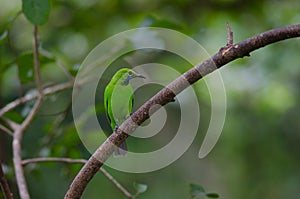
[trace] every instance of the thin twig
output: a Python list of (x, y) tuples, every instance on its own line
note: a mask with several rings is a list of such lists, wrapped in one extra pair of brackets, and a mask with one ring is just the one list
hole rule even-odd
[(232, 46), (233, 44), (233, 33), (231, 28), (229, 22), (226, 22), (227, 32), (227, 37), (228, 35), (227, 42), (227, 46)]
[[(35, 92), (36, 93), (31, 93), (26, 95), (11, 102), (5, 106), (1, 109), (0, 110), (0, 117), (2, 116), (9, 111), (22, 104), (28, 101), (35, 99), (39, 96), (39, 94)], [(47, 95), (55, 93), (60, 91), (65, 90), (72, 87), (73, 86), (73, 82), (69, 81), (71, 82), (67, 82), (55, 85), (55, 86), (48, 87), (44, 89), (43, 90), (43, 95)]]
[(18, 128), (19, 126), (19, 124), (18, 124), (13, 121), (9, 119), (5, 118), (1, 117), (3, 118), (0, 117), (0, 121), (1, 120), (5, 123), (12, 129), (13, 129), (13, 130)]
[(79, 163), (83, 164), (87, 162), (88, 161), (84, 159), (80, 159), (64, 158), (48, 157), (40, 157), (42, 158), (38, 158), (26, 159), (22, 161), (22, 165), (32, 164), (32, 163), (49, 162), (55, 162), (72, 163)]
[[(79, 159), (63, 158), (59, 158), (53, 157), (47, 158), (41, 157), (43, 158), (37, 158), (27, 159), (22, 161), (22, 165), (25, 165), (33, 163), (48, 162), (55, 162), (72, 163), (79, 163), (84, 164), (88, 161), (85, 159)], [(99, 170), (123, 193), (126, 197), (130, 198), (134, 198), (134, 195), (133, 195), (124, 188), (118, 181), (103, 168), (101, 167)]]
[(5, 199), (13, 199), (13, 195), (11, 191), (10, 190), (8, 183), (4, 175), (4, 173), (2, 169), (2, 163), (0, 159), (0, 186), (4, 194)]
[(126, 190), (119, 182), (104, 169), (101, 166), (100, 170), (117, 188), (121, 191), (122, 191), (124, 195), (131, 199), (135, 198), (134, 197), (134, 195), (133, 195)]
[[(108, 139), (100, 146), (97, 149), (80, 171), (74, 179), (70, 187), (65, 196), (65, 199), (72, 199), (81, 197), (86, 187), (97, 171), (102, 167), (104, 162), (110, 157), (116, 147), (121, 145), (134, 130), (147, 119), (149, 118), (149, 109), (153, 110), (153, 106), (167, 104), (173, 100), (176, 95), (180, 93), (189, 86), (186, 82), (187, 80), (190, 85), (198, 81), (198, 80), (237, 58), (241, 58), (248, 55), (253, 51), (270, 44), (283, 40), (296, 37), (300, 37), (300, 24), (297, 24), (268, 31), (254, 36), (232, 46), (225, 51), (221, 49), (213, 56), (202, 62), (183, 74), (173, 81), (145, 103), (127, 119), (124, 123), (120, 125), (118, 129), (114, 131)], [(157, 111), (157, 108), (153, 111)]]
[(64, 67), (60, 61), (56, 61), (56, 64), (63, 72), (70, 80), (74, 81), (74, 79), (75, 79), (69, 71)]
[(36, 97), (47, 95), (53, 93), (72, 87), (73, 83), (73, 81), (68, 82), (57, 85), (47, 88), (43, 90), (42, 85), (40, 72), (39, 51), (39, 44), (38, 27), (34, 25), (34, 50), (33, 52), (34, 64), (35, 80), (38, 93), (30, 94), (26, 95), (11, 102), (1, 109), (0, 110), (0, 117), (2, 116), (9, 111), (14, 108), (21, 104), (33, 99), (38, 98)]
[(9, 129), (4, 126), (0, 124), (0, 130), (6, 133), (11, 136), (13, 136), (12, 130), (11, 132)]
[(4, 195), (4, 198), (7, 199), (13, 199), (13, 195), (11, 191), (7, 181), (4, 175), (4, 173), (2, 169), (2, 163), (0, 159), (0, 186)]
[(33, 119), (37, 112), (41, 104), (43, 98), (42, 97), (38, 97), (38, 98), (33, 107), (31, 111), (23, 122), (22, 122), (21, 126), (21, 130), (24, 131), (29, 125)]
[(36, 86), (38, 90), (40, 95), (43, 96), (43, 92), (41, 79), (40, 70), (39, 53), (39, 41), (38, 28), (36, 24), (34, 27), (34, 54), (33, 52), (34, 60), (34, 66), (35, 76)]

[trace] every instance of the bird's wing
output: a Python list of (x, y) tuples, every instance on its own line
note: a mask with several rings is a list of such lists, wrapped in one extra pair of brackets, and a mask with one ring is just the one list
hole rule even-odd
[(134, 101), (134, 93), (132, 93), (130, 97), (129, 103), (129, 107), (128, 111), (129, 109), (129, 114), (133, 113), (132, 112), (133, 105)]
[[(112, 117), (111, 108), (111, 97), (113, 88), (112, 87), (110, 84), (108, 84), (104, 92), (104, 106), (107, 117), (111, 126), (112, 126), (112, 119), (114, 119), (110, 117)], [(112, 129), (114, 128), (113, 126)]]

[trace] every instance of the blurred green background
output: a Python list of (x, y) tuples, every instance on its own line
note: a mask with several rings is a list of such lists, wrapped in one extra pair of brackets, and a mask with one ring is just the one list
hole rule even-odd
[[(209, 123), (210, 113), (210, 103), (209, 94), (203, 81), (199, 81), (196, 86), (200, 103), (201, 119), (198, 135), (193, 144), (183, 156), (166, 168), (153, 172), (142, 174), (125, 173), (106, 168), (115, 178), (133, 193), (133, 182), (148, 184), (148, 190), (139, 198), (178, 198), (185, 199), (189, 197), (189, 183), (200, 184), (209, 192), (217, 192), (222, 199), (251, 199), (255, 198), (268, 199), (299, 199), (300, 177), (300, 62), (300, 39), (292, 39), (268, 46), (252, 53), (250, 57), (237, 60), (220, 69), (226, 89), (227, 99), (227, 114), (224, 128), (218, 143), (210, 154), (203, 159), (198, 159), (198, 152)], [(124, 1), (92, 0), (81, 1), (77, 0), (51, 2), (51, 10), (48, 22), (39, 28), (42, 51), (42, 78), (45, 86), (70, 80), (88, 53), (99, 43), (109, 37), (122, 31), (143, 26), (155, 26), (175, 29), (195, 39), (212, 55), (227, 43), (226, 21), (230, 22), (234, 35), (234, 41), (238, 42), (266, 30), (300, 22), (300, 2), (296, 0), (256, 0), (252, 1), (232, 0), (163, 0), (159, 1), (131, 0)], [(24, 93), (32, 92), (34, 85), (31, 65), (26, 65), (31, 61), (33, 27), (22, 14), (18, 14), (21, 9), (21, 1), (13, 0), (0, 0), (0, 108)], [(67, 90), (56, 94), (46, 97), (36, 119), (26, 132), (23, 142), (23, 158), (41, 157), (58, 157), (87, 158), (91, 155), (86, 151), (79, 138), (74, 127), (70, 107), (72, 90)], [(62, 198), (75, 175), (80, 170), (80, 165), (68, 165), (60, 163), (39, 163), (25, 166), (25, 172), (31, 198)], [(99, 173), (93, 179), (84, 193), (83, 198), (126, 198), (109, 180)], [(11, 144), (12, 138), (0, 131), (0, 158), (5, 163), (4, 170), (15, 195), (18, 199), (17, 189), (13, 170)], [(154, 61), (170, 65), (181, 72), (191, 66), (170, 54), (162, 56), (145, 57), (143, 62)], [(33, 105), (31, 101), (4, 115), (16, 121), (21, 121)], [(172, 138), (172, 133), (165, 133), (159, 138), (166, 142)], [(169, 105), (170, 113), (179, 113), (176, 106)], [(145, 142), (150, 151), (152, 145)], [(162, 144), (157, 140), (153, 139), (154, 143)], [(140, 144), (136, 141), (137, 152)], [(104, 82), (99, 92), (103, 91)], [(152, 91), (159, 89), (153, 86)]]

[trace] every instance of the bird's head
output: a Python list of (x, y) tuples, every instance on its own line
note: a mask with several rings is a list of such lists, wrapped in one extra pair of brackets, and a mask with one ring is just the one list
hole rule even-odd
[(145, 78), (146, 77), (142, 75), (137, 73), (133, 70), (128, 68), (124, 68), (120, 69), (114, 76), (113, 79), (115, 78), (120, 84), (125, 86), (128, 85), (130, 80), (137, 77), (141, 78)]

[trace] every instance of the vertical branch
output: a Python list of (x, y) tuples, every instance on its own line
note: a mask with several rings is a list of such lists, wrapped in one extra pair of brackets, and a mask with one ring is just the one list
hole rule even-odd
[(231, 28), (229, 22), (226, 23), (227, 31), (227, 45), (225, 46), (232, 46), (233, 44), (233, 33)]
[(13, 199), (13, 195), (10, 189), (7, 181), (4, 175), (4, 173), (2, 169), (2, 163), (0, 159), (0, 186), (4, 194), (4, 198), (7, 199)]
[[(23, 166), (29, 164), (33, 163), (46, 162), (55, 162), (74, 163), (83, 163), (83, 164), (87, 162), (88, 161), (84, 159), (80, 159), (62, 158), (58, 158), (54, 157), (50, 158), (46, 158), (42, 157), (43, 158), (35, 158), (23, 160), (22, 163)], [(134, 195), (133, 195), (128, 191), (110, 174), (103, 168), (101, 167), (99, 171), (101, 171), (103, 174), (104, 175), (127, 197), (131, 199), (135, 197)]]
[(23, 134), (23, 132), (21, 128), (21, 126), (20, 126), (15, 130), (14, 134), (13, 143), (13, 159), (15, 174), (16, 179), (20, 196), (23, 199), (30, 199), (29, 193), (27, 187), (25, 178), (24, 173), (23, 167), (21, 163), (22, 159), (21, 158), (21, 142)]
[(34, 64), (35, 80), (38, 91), (41, 94), (39, 95), (43, 95), (42, 85), (41, 80), (40, 70), (39, 55), (39, 39), (38, 32), (38, 28), (35, 24), (34, 29), (34, 54), (33, 52), (34, 58)]
[(43, 99), (43, 93), (40, 75), (40, 73), (39, 52), (38, 47), (39, 49), (38, 38), (38, 30), (37, 26), (34, 26), (34, 43), (33, 48), (34, 48), (33, 52), (34, 56), (34, 62), (35, 80), (39, 95), (32, 109), (28, 115), (22, 123), (22, 124), (14, 128), (15, 132), (14, 131), (13, 144), (13, 160), (16, 178), (20, 196), (23, 199), (30, 199), (25, 177), (24, 173), (24, 169), (22, 163), (22, 158), (21, 156), (22, 148), (21, 144), (23, 135), (26, 129), (29, 125), (33, 119), (37, 112), (40, 106)]

